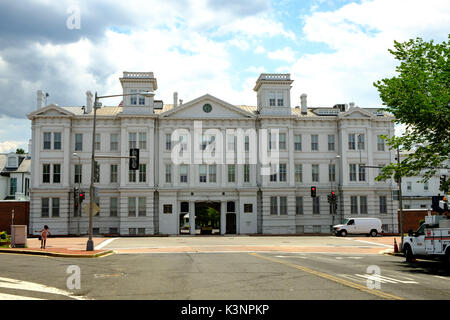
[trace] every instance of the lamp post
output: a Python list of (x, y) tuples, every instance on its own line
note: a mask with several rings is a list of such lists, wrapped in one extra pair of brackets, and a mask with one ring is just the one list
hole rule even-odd
[[(335, 203), (331, 202), (331, 207), (332, 221), (332, 225), (334, 225), (335, 221), (335, 213), (337, 212), (334, 212), (334, 204)], [(333, 179), (330, 179), (331, 184), (330, 187), (330, 197), (333, 190), (333, 182), (336, 177), (336, 167), (335, 167)], [(340, 157), (340, 155), (336, 155), (335, 159), (339, 159)], [(333, 160), (334, 159), (330, 159), (330, 165), (332, 164)]]
[[(81, 158), (77, 153), (73, 153), (73, 156), (78, 157), (79, 168), (78, 177), (78, 192), (82, 191), (81, 190)], [(78, 204), (77, 221), (77, 230), (78, 236), (80, 233), (79, 222), (81, 214), (81, 207), (79, 202)]]
[[(94, 251), (93, 236), (93, 225), (92, 220), (93, 216), (94, 194), (94, 184), (95, 162), (95, 145), (96, 123), (96, 116), (97, 110), (102, 105), (97, 101), (102, 98), (121, 97), (135, 95), (138, 93), (125, 94), (121, 94), (104, 96), (98, 96), (96, 91), (95, 95), (94, 104), (93, 132), (92, 137), (92, 145), (91, 168), (91, 174), (89, 194), (89, 238), (86, 247), (86, 251)], [(153, 92), (146, 91), (142, 91), (138, 94), (148, 97), (154, 96)]]

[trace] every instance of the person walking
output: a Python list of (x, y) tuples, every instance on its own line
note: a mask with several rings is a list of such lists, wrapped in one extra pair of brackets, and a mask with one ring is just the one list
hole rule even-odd
[(52, 235), (51, 234), (49, 230), (49, 227), (46, 225), (43, 226), (45, 227), (41, 230), (35, 232), (40, 232), (41, 234), (40, 238), (41, 242), (41, 249), (45, 249), (46, 245), (46, 242), (48, 235)]

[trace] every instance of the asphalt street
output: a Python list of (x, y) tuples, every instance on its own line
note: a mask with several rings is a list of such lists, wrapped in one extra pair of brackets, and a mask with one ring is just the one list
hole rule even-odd
[[(355, 242), (345, 239), (338, 242), (343, 252), (285, 252), (282, 245), (278, 251), (206, 252), (179, 252), (157, 253), (152, 252), (130, 253), (124, 252), (100, 258), (62, 258), (8, 254), (0, 254), (0, 299), (34, 298), (39, 299), (181, 299), (205, 299), (312, 300), (320, 299), (329, 300), (382, 300), (413, 299), (450, 300), (450, 277), (439, 262), (424, 261), (408, 264), (400, 257), (370, 253), (345, 253), (346, 244)], [(123, 238), (107, 243), (104, 247), (128, 247), (133, 244), (143, 247), (145, 242), (155, 245), (154, 239), (148, 240)], [(80, 289), (71, 289), (66, 285), (71, 274), (67, 272), (70, 265), (80, 269)], [(307, 246), (317, 247), (330, 245), (330, 239), (317, 238), (305, 240)], [(168, 248), (168, 242), (187, 241), (202, 241), (198, 239), (173, 238), (157, 245)], [(280, 243), (285, 239), (268, 238), (254, 240), (248, 238), (244, 241)], [(203, 243), (209, 248), (214, 247), (207, 238)], [(236, 241), (232, 240), (211, 239), (215, 241)], [(292, 237), (290, 241), (298, 240)]]

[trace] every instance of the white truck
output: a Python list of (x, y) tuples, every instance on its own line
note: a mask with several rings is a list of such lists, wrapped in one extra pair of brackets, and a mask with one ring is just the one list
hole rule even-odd
[(425, 221), (416, 232), (409, 231), (408, 236), (403, 238), (403, 246), (402, 250), (407, 262), (412, 262), (415, 258), (428, 259), (439, 259), (443, 261), (447, 264), (447, 268), (450, 268), (450, 220), (447, 216), (441, 215), (435, 215), (433, 216), (426, 216)]

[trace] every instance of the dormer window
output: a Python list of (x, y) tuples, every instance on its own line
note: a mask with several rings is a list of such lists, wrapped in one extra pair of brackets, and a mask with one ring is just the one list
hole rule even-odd
[(8, 157), (7, 167), (12, 168), (17, 168), (18, 166), (18, 158), (15, 156), (12, 156)]

